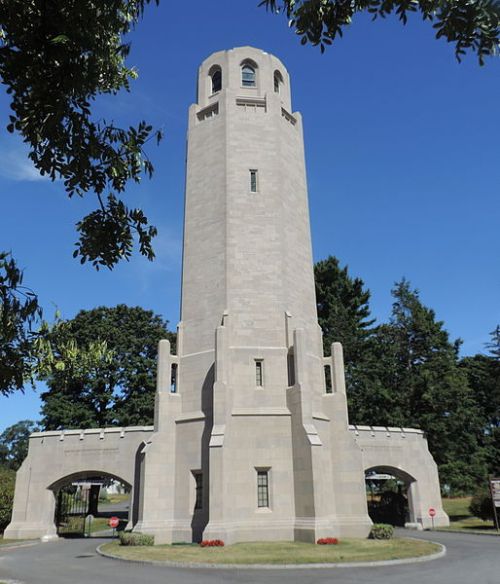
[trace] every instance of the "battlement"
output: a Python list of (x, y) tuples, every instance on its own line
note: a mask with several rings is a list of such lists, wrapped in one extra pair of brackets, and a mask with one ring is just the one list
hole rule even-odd
[(413, 439), (421, 439), (425, 440), (425, 433), (421, 429), (398, 427), (376, 426), (354, 425), (349, 425), (349, 429), (356, 437), (381, 439), (379, 438), (400, 438), (404, 439), (408, 438)]
[(66, 437), (77, 437), (81, 440), (84, 440), (86, 436), (90, 436), (99, 435), (99, 439), (104, 439), (108, 435), (120, 434), (119, 438), (124, 438), (126, 434), (129, 434), (133, 432), (140, 432), (151, 433), (155, 430), (153, 426), (131, 426), (129, 427), (113, 427), (101, 428), (81, 429), (61, 430), (51, 431), (35, 432), (30, 435), (30, 440), (49, 438), (57, 438), (61, 441), (64, 441)]

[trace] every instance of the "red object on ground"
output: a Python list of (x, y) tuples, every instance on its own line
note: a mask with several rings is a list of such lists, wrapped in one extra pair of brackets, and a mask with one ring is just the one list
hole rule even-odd
[(118, 517), (114, 516), (109, 518), (108, 523), (109, 527), (113, 528), (114, 529), (118, 527), (120, 521)]
[(327, 537), (323, 538), (319, 538), (317, 541), (317, 544), (322, 545), (335, 545), (339, 543), (339, 542), (338, 538), (332, 537)]
[(224, 546), (224, 542), (223, 541), (219, 539), (214, 539), (216, 540), (203, 540), (200, 544), (201, 547), (220, 547)]
[(430, 517), (432, 518), (436, 516), (436, 510), (432, 507), (430, 507), (428, 511)]

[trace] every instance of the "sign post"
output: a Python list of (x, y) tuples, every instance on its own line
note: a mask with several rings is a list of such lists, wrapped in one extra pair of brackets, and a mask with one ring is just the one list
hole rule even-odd
[(434, 530), (434, 518), (436, 514), (436, 512), (435, 508), (431, 507), (430, 507), (428, 511), (430, 518), (431, 516), (432, 522), (432, 530)]
[(115, 529), (119, 526), (119, 522), (120, 522), (119, 518), (115, 516), (113, 516), (109, 518), (108, 522), (109, 528), (110, 526), (113, 530), (113, 536), (115, 536)]
[(500, 507), (500, 478), (491, 477), (489, 481), (489, 485), (494, 515), (495, 525), (497, 531), (500, 531), (498, 515), (497, 509)]

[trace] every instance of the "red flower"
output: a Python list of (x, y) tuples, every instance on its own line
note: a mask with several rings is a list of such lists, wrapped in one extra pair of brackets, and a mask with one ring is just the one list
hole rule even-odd
[(323, 538), (319, 538), (317, 541), (317, 544), (324, 545), (335, 545), (339, 543), (339, 542), (338, 538), (332, 537), (327, 537)]
[(224, 542), (223, 541), (219, 539), (214, 539), (216, 540), (203, 540), (200, 544), (201, 547), (220, 547), (224, 546)]

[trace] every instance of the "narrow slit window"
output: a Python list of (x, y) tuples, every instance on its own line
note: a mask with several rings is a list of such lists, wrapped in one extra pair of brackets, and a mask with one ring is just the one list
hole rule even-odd
[(331, 368), (330, 365), (325, 365), (324, 367), (325, 381), (326, 393), (330, 394), (333, 393), (332, 382)]
[(269, 470), (257, 470), (257, 496), (258, 508), (269, 508)]
[(295, 384), (295, 370), (294, 355), (293, 348), (290, 348), (287, 356), (288, 378), (288, 386), (292, 388)]
[(178, 371), (178, 367), (177, 363), (173, 363), (171, 367), (171, 383), (170, 392), (172, 393), (176, 393), (177, 391), (177, 383)]
[(262, 387), (263, 385), (263, 360), (256, 360), (255, 363), (256, 384), (257, 387)]
[(201, 471), (194, 471), (193, 474), (195, 481), (195, 507), (194, 505), (195, 510), (202, 509), (203, 505), (203, 475)]
[(280, 92), (281, 94), (281, 87), (283, 83), (283, 78), (280, 72), (279, 71), (275, 71), (274, 76), (274, 92), (279, 94)]
[(255, 193), (258, 191), (258, 171), (255, 169), (250, 169), (250, 192)]

